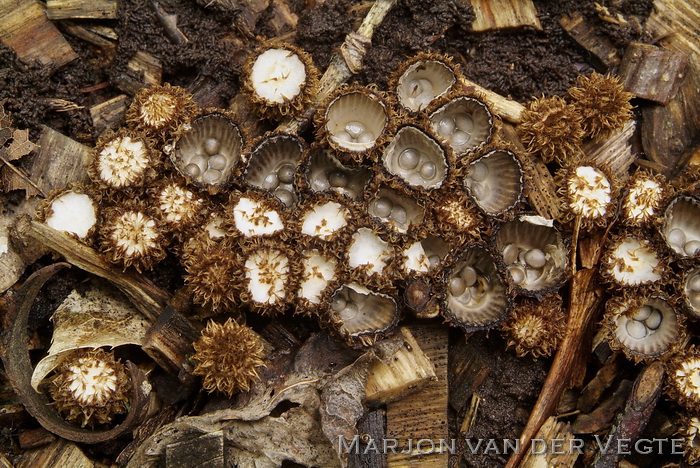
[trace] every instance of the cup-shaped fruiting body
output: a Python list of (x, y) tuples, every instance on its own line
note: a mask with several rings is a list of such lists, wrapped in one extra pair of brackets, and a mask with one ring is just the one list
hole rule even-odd
[(555, 160), (562, 166), (580, 153), (580, 148), (584, 134), (581, 116), (575, 107), (556, 95), (551, 97), (544, 97), (531, 101), (521, 115), (521, 121), (517, 127), (518, 136), (529, 153), (538, 154), (545, 163)]
[(300, 190), (316, 193), (323, 192), (336, 192), (354, 200), (360, 198), (364, 192), (369, 186), (374, 173), (368, 167), (359, 165), (348, 166), (341, 163), (331, 150), (323, 146), (316, 144), (303, 156), (298, 173), (297, 184)]
[(88, 173), (92, 181), (100, 187), (112, 189), (123, 189), (141, 186), (154, 177), (160, 162), (152, 150), (152, 145), (142, 133), (124, 129), (114, 132), (110, 130), (105, 131), (99, 138), (95, 147), (91, 152), (91, 160), (88, 166)]
[(443, 282), (444, 296), (441, 306), (441, 312), (446, 320), (451, 324), (461, 328), (468, 332), (495, 327), (509, 312), (511, 305), (511, 300), (505, 282), (501, 277), (491, 254), (484, 244), (474, 243), (465, 245), (456, 256), (453, 266), (445, 270)]
[(291, 221), (294, 232), (299, 235), (303, 241), (309, 241), (313, 244), (334, 242), (351, 230), (356, 214), (356, 208), (343, 196), (332, 193), (320, 193), (313, 195), (307, 196), (294, 213)]
[(676, 434), (683, 439), (683, 455), (689, 466), (697, 466), (700, 462), (700, 416), (685, 415), (681, 416), (678, 432)]
[(654, 175), (645, 170), (639, 170), (626, 183), (622, 202), (621, 215), (622, 222), (632, 226), (650, 226), (658, 223), (660, 218), (659, 214), (666, 198), (669, 187), (666, 185), (664, 176), (658, 175)]
[(144, 131), (147, 135), (164, 140), (168, 134), (192, 119), (199, 109), (193, 101), (192, 96), (182, 88), (166, 83), (162, 85), (141, 88), (134, 97), (133, 101), (126, 114), (126, 120), (129, 126)]
[(700, 352), (694, 344), (674, 356), (669, 362), (667, 366), (666, 391), (669, 397), (686, 409), (695, 413), (700, 412)]
[(392, 110), (382, 95), (372, 87), (364, 87), (357, 85), (339, 87), (327, 100), (316, 115), (317, 138), (327, 140), (330, 146), (338, 152), (338, 156), (344, 160), (359, 163), (373, 160), (375, 151), (380, 148), (391, 132), (392, 120)]
[(457, 245), (469, 240), (480, 240), (486, 221), (474, 202), (468, 194), (462, 184), (457, 183), (445, 186), (430, 196), (430, 202), (426, 205), (432, 209), (433, 231), (438, 233), (452, 244)]
[(139, 271), (147, 270), (166, 256), (167, 240), (164, 235), (165, 231), (160, 221), (141, 203), (136, 202), (121, 204), (107, 208), (102, 215), (99, 230), (101, 249), (108, 261), (126, 268), (132, 266)]
[(675, 305), (669, 298), (662, 295), (627, 293), (622, 296), (609, 299), (606, 305), (606, 311), (603, 321), (603, 328), (612, 349), (617, 350), (622, 350), (628, 359), (638, 362), (642, 361), (646, 362), (668, 356), (675, 353), (684, 340), (685, 332), (682, 317), (675, 309)]
[(601, 165), (582, 163), (561, 170), (558, 175), (558, 183), (560, 194), (564, 203), (564, 210), (563, 217), (565, 221), (572, 221), (578, 218), (582, 229), (586, 230), (595, 227), (604, 227), (617, 211), (617, 181), (609, 170)]
[(394, 264), (396, 252), (395, 247), (380, 224), (368, 219), (358, 218), (351, 230), (347, 239), (342, 238), (336, 243), (338, 252), (344, 252), (348, 278), (359, 283), (372, 286), (380, 290), (392, 290), (395, 277)]
[(250, 56), (244, 68), (243, 84), (249, 97), (260, 113), (267, 118), (279, 118), (286, 115), (299, 115), (317, 92), (319, 73), (313, 63), (312, 57), (306, 52), (299, 48), (289, 44), (277, 44), (258, 51)]
[(695, 266), (684, 270), (682, 276), (679, 289), (686, 309), (695, 319), (700, 319), (700, 266)]
[(581, 117), (581, 126), (587, 138), (604, 139), (621, 129), (633, 116), (630, 101), (634, 94), (625, 91), (624, 86), (617, 77), (594, 72), (589, 76), (578, 76), (577, 85), (570, 88), (568, 92), (575, 110)]
[(295, 250), (276, 240), (266, 240), (257, 239), (243, 243), (242, 248), (242, 267), (243, 277), (240, 290), (240, 298), (243, 304), (247, 305), (252, 311), (265, 315), (272, 315), (285, 311), (286, 307), (293, 302), (301, 274), (299, 266), (298, 255)]
[(517, 219), (500, 224), (497, 228), (493, 243), (498, 255), (499, 262), (509, 283), (521, 294), (535, 296), (540, 296), (556, 291), (568, 277), (569, 265), (569, 249), (561, 234), (554, 226), (552, 221), (539, 216), (520, 215)]
[(90, 243), (96, 231), (99, 207), (99, 199), (90, 188), (80, 185), (75, 185), (62, 189), (55, 189), (42, 201), (37, 210), (37, 219), (54, 229), (71, 235), (85, 243)]
[(193, 375), (203, 376), (202, 383), (203, 388), (210, 392), (217, 391), (229, 397), (239, 391), (248, 391), (252, 383), (259, 378), (258, 369), (264, 365), (264, 350), (262, 340), (252, 329), (229, 318), (225, 323), (220, 324), (210, 320), (198, 339), (193, 345), (195, 353), (191, 358), (195, 364)]
[(185, 269), (184, 281), (188, 290), (192, 295), (193, 302), (209, 310), (213, 313), (227, 313), (234, 312), (239, 304), (239, 289), (243, 279), (242, 259), (234, 243), (230, 239), (225, 238), (218, 242), (207, 237), (197, 236), (190, 241), (182, 258), (182, 263)]
[(660, 230), (661, 234), (671, 251), (679, 258), (685, 259), (700, 256), (700, 199), (696, 197), (684, 194), (679, 194), (671, 199), (665, 208), (662, 223)]
[(439, 236), (423, 231), (416, 237), (405, 239), (398, 247), (396, 270), (403, 279), (426, 276), (432, 278), (439, 274), (444, 266), (449, 263), (449, 259), (453, 250), (453, 246), (448, 242)]
[(116, 415), (128, 412), (131, 389), (131, 379), (125, 365), (115, 358), (113, 352), (107, 352), (100, 348), (88, 348), (72, 351), (63, 359), (50, 380), (49, 393), (57, 410), (66, 420), (78, 423), (82, 427), (110, 423)]
[(425, 226), (426, 210), (420, 197), (416, 197), (416, 193), (405, 189), (402, 185), (391, 179), (378, 176), (377, 187), (373, 194), (368, 197), (366, 204), (366, 213), (376, 221), (382, 224), (394, 238), (412, 235)]
[(300, 276), (295, 301), (295, 311), (302, 314), (319, 316), (325, 313), (330, 295), (339, 286), (342, 279), (342, 262), (337, 253), (327, 246), (315, 246), (301, 247), (299, 256)]
[(192, 187), (187, 185), (181, 177), (166, 177), (148, 190), (149, 194), (149, 200), (156, 214), (164, 226), (170, 231), (176, 234), (183, 233), (190, 228), (200, 223), (208, 212), (208, 199), (200, 194)]
[(437, 99), (449, 94), (458, 84), (458, 73), (452, 59), (447, 56), (422, 52), (401, 64), (390, 80), (389, 87), (396, 96), (398, 103), (404, 108), (412, 112), (416, 112), (424, 110)]
[(396, 301), (393, 297), (356, 282), (351, 282), (338, 287), (329, 297), (327, 316), (329, 325), (334, 333), (343, 339), (351, 346), (371, 346), (374, 342), (396, 326), (400, 317), (400, 312)]
[(191, 182), (212, 192), (219, 191), (240, 174), (241, 153), (244, 146), (244, 140), (242, 132), (231, 114), (221, 111), (212, 111), (200, 115), (179, 129), (177, 137), (172, 147), (167, 149), (170, 153), (170, 159), (177, 170)]
[(458, 159), (470, 153), (477, 151), (489, 143), (495, 134), (494, 119), (491, 111), (485, 103), (475, 97), (469, 96), (446, 97), (444, 105), (439, 99), (440, 107), (429, 115), (432, 129), (439, 138), (451, 147)]
[(524, 193), (524, 171), (520, 159), (511, 151), (503, 149), (498, 149), (489, 152), (477, 158), (466, 166), (463, 182), (468, 191), (480, 209), (489, 216), (502, 218), (514, 211), (521, 201)]
[(506, 318), (501, 327), (505, 335), (508, 348), (513, 347), (517, 355), (521, 357), (530, 354), (535, 358), (551, 356), (558, 347), (564, 336), (566, 328), (566, 315), (562, 309), (562, 298), (558, 295), (554, 294), (546, 296), (540, 300), (527, 298), (518, 299), (514, 305), (512, 313)]
[(285, 206), (290, 207), (294, 205), (298, 198), (295, 182), (297, 167), (305, 150), (305, 143), (295, 135), (283, 133), (274, 133), (262, 136), (253, 144), (242, 178), (244, 184), (262, 189), (274, 194)]
[(420, 190), (429, 190), (441, 187), (449, 175), (452, 157), (430, 132), (413, 124), (409, 124), (400, 127), (384, 151), (381, 157), (383, 167), (390, 174), (400, 179), (412, 188)]
[(244, 192), (235, 191), (231, 193), (228, 204), (225, 208), (225, 214), (227, 218), (227, 226), (236, 234), (248, 239), (259, 237), (285, 237), (288, 233), (288, 221), (284, 205), (274, 196), (261, 190), (250, 189)]
[(603, 279), (613, 288), (618, 289), (622, 288), (656, 286), (665, 282), (670, 272), (667, 264), (658, 242), (654, 242), (654, 236), (647, 232), (641, 231), (631, 231), (620, 233), (614, 236), (607, 242), (599, 267), (599, 271)]

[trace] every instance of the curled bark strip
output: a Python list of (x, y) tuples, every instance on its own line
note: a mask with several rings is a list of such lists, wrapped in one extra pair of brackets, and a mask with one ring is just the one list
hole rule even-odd
[(76, 427), (61, 418), (44, 394), (36, 392), (31, 385), (32, 366), (26, 344), (26, 333), (30, 309), (38, 293), (47, 280), (70, 264), (63, 262), (42, 268), (30, 276), (16, 294), (14, 303), (8, 305), (8, 321), (10, 328), (3, 333), (0, 353), (7, 376), (22, 403), (30, 414), (47, 430), (59, 436), (72, 441), (92, 444), (111, 440), (131, 430), (144, 416), (148, 400), (149, 387), (144, 373), (129, 361), (127, 364), (132, 378), (133, 390), (130, 410), (123, 422), (110, 430), (102, 431), (93, 431)]

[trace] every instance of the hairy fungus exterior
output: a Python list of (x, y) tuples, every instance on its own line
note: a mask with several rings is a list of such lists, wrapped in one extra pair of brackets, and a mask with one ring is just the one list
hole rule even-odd
[(49, 393), (57, 410), (66, 420), (78, 423), (82, 427), (110, 423), (116, 415), (128, 412), (131, 389), (131, 379), (125, 365), (115, 358), (113, 352), (107, 352), (100, 348), (95, 349), (80, 349), (72, 352), (61, 363), (50, 380)]
[(108, 189), (122, 189), (141, 186), (148, 180), (154, 177), (160, 161), (156, 158), (152, 149), (152, 144), (141, 133), (125, 129), (121, 129), (116, 132), (108, 130), (100, 136), (95, 147), (91, 153), (91, 160), (88, 166), (88, 173), (92, 181), (100, 187)]
[(670, 191), (670, 187), (666, 184), (665, 179), (662, 175), (656, 175), (644, 170), (638, 170), (625, 184), (624, 196), (622, 204), (621, 216), (621, 220), (625, 223), (631, 226), (654, 226), (660, 222), (660, 213), (666, 200)]
[(528, 152), (539, 155), (545, 163), (555, 161), (564, 166), (575, 156), (579, 154), (584, 131), (582, 127), (582, 118), (576, 108), (560, 96), (538, 98), (530, 102), (522, 114), (520, 123), (517, 128), (518, 135)]
[(160, 261), (165, 258), (167, 242), (162, 225), (149, 211), (137, 203), (107, 208), (103, 214), (99, 232), (102, 251), (110, 262), (121, 266), (125, 269), (131, 265), (139, 271), (147, 270)]
[(162, 141), (166, 138), (168, 134), (193, 118), (199, 109), (193, 101), (192, 96), (182, 88), (166, 83), (162, 85), (141, 88), (134, 97), (133, 101), (126, 114), (126, 119), (129, 126), (142, 131), (151, 136), (156, 137)]
[(695, 467), (700, 461), (700, 418), (696, 415), (686, 415), (682, 417), (677, 434), (684, 440), (684, 457), (688, 464)]
[(611, 288), (616, 289), (657, 286), (666, 282), (669, 274), (668, 264), (658, 241), (656, 243), (652, 234), (642, 231), (623, 231), (610, 239), (607, 243), (599, 265), (599, 271), (601, 276)]
[(596, 139), (603, 139), (612, 135), (615, 131), (619, 131), (633, 116), (630, 101), (633, 95), (625, 90), (623, 85), (617, 77), (593, 72), (590, 76), (578, 76), (576, 86), (571, 87), (568, 92), (575, 110), (581, 117), (581, 126), (586, 137)]
[(186, 271), (184, 278), (186, 286), (192, 295), (194, 303), (205, 307), (215, 313), (232, 313), (240, 302), (238, 295), (243, 276), (241, 260), (232, 242), (224, 240), (217, 242), (205, 237), (197, 237), (188, 244), (187, 254), (183, 260), (183, 264)]
[(513, 348), (518, 356), (522, 357), (530, 354), (535, 358), (551, 356), (558, 347), (563, 338), (566, 327), (566, 315), (562, 309), (562, 298), (556, 294), (546, 296), (542, 300), (532, 299), (522, 299), (517, 301), (513, 308), (513, 312), (509, 315), (501, 326), (503, 332), (506, 338), (508, 348)]
[(193, 345), (196, 353), (190, 358), (195, 362), (194, 375), (202, 376), (202, 382), (203, 388), (210, 392), (219, 392), (229, 397), (233, 396), (237, 391), (248, 391), (252, 383), (259, 378), (258, 369), (264, 365), (264, 352), (262, 340), (253, 330), (245, 325), (239, 324), (232, 319), (228, 319), (225, 323), (221, 324), (213, 321), (209, 322), (197, 341)]

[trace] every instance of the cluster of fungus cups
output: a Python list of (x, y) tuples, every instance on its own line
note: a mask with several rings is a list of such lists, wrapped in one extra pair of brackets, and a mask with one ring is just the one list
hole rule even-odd
[[(480, 96), (467, 91), (461, 73), (449, 57), (422, 53), (406, 61), (390, 78), (388, 90), (356, 84), (340, 86), (317, 107), (314, 140), (275, 130), (251, 139), (228, 110), (198, 108), (184, 91), (167, 85), (140, 92), (129, 110), (128, 128), (105, 134), (97, 143), (90, 168), (92, 186), (52, 197), (43, 211), (46, 224), (69, 230), (62, 214), (69, 207), (79, 208), (87, 221), (72, 233), (83, 240), (99, 232), (98, 246), (109, 261), (125, 268), (150, 269), (169, 252), (178, 256), (185, 271), (185, 285), (197, 307), (217, 319), (204, 329), (192, 360), (207, 389), (229, 395), (248, 388), (263, 360), (259, 344), (245, 324), (223, 320), (233, 315), (242, 321), (246, 312), (271, 315), (290, 311), (311, 316), (350, 346), (369, 346), (397, 325), (403, 308), (428, 317), (425, 307), (466, 332), (492, 328), (502, 323), (517, 354), (549, 355), (558, 343), (564, 319), (558, 292), (571, 270), (567, 229), (576, 219), (584, 230), (607, 226), (617, 212), (619, 183), (604, 165), (574, 158), (584, 133), (604, 135), (613, 124), (595, 123), (592, 110), (582, 117), (574, 110), (591, 104), (576, 90), (569, 100), (547, 100), (530, 106), (519, 129), (528, 150), (562, 165), (558, 180), (565, 210), (556, 223), (524, 211), (526, 155), (497, 136), (498, 120)], [(691, 220), (700, 206), (693, 195), (684, 194), (668, 200), (664, 180), (640, 171), (623, 190), (625, 228), (606, 251), (601, 270), (614, 291), (645, 287), (644, 303), (609, 302), (610, 339), (638, 360), (667, 356), (683, 340), (683, 326), (675, 305), (656, 288), (670, 268), (659, 247), (636, 229), (657, 230), (678, 258), (691, 261), (700, 232)], [(266, 120), (298, 115), (313, 101), (318, 74), (306, 52), (287, 44), (266, 47), (250, 57), (241, 80), (253, 106)], [(691, 272), (683, 277), (687, 307), (698, 309), (699, 275)], [(664, 222), (657, 226), (658, 213), (664, 213)], [(516, 312), (506, 321), (514, 303)], [(620, 104), (618, 95), (609, 106)]]

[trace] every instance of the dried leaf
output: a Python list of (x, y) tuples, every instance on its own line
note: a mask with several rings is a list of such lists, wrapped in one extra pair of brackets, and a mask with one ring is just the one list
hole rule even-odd
[(12, 135), (12, 141), (7, 150), (7, 160), (12, 161), (17, 160), (27, 155), (37, 148), (38, 146), (29, 141), (29, 133), (27, 129), (23, 130), (15, 129)]
[(52, 343), (47, 356), (42, 359), (35, 368), (31, 380), (32, 385), (37, 391), (40, 383), (61, 361), (67, 352), (79, 348), (115, 347), (127, 344), (143, 345), (150, 324), (119, 291), (103, 283), (97, 283), (82, 293), (74, 290), (55, 311), (52, 317), (54, 328)]

